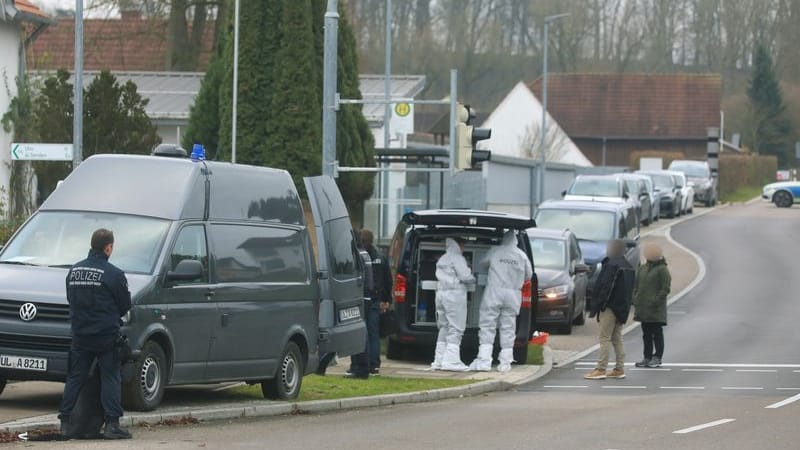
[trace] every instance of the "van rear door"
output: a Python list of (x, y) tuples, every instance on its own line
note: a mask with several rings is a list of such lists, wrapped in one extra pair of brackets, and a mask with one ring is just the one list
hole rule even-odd
[(342, 357), (364, 352), (366, 339), (366, 329), (364, 319), (364, 308), (363, 265), (357, 249), (355, 237), (345, 203), (333, 178), (327, 176), (306, 177), (304, 181), (315, 224), (318, 254), (318, 277), (321, 294), (319, 317), (320, 339), (319, 345), (321, 361), (325, 361), (327, 356), (335, 353)]

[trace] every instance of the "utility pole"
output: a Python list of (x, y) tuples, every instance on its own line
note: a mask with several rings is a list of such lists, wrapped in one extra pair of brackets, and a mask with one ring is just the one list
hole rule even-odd
[(231, 162), (236, 164), (237, 148), (237, 133), (238, 125), (237, 121), (238, 111), (238, 70), (239, 48), (240, 9), (240, 0), (235, 0), (234, 35), (233, 75), (232, 108), (232, 134), (231, 143), (232, 147)]
[(72, 170), (74, 171), (82, 161), (82, 141), (83, 119), (83, 12), (83, 0), (76, 0), (74, 39), (74, 100), (73, 123), (73, 163)]
[(392, 104), (390, 103), (391, 95), (392, 50), (392, 0), (386, 0), (386, 14), (385, 37), (385, 102), (386, 100), (384, 115), (384, 149), (389, 149), (390, 143), (390, 128)]
[(540, 155), (539, 174), (538, 204), (540, 205), (544, 200), (545, 177), (546, 169), (546, 151), (547, 123), (546, 119), (547, 115), (547, 85), (548, 63), (548, 40), (549, 24), (556, 20), (569, 16), (569, 12), (564, 14), (553, 15), (545, 17), (543, 31), (543, 55), (542, 110), (541, 143)]
[(338, 23), (339, 17), (337, 0), (328, 0), (324, 21), (323, 103), (323, 140), (322, 175), (334, 176), (334, 166), (336, 158), (336, 114), (337, 106), (336, 102), (337, 80), (338, 34)]

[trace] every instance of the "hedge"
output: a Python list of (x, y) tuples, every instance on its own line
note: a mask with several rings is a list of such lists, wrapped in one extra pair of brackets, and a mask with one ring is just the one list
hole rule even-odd
[(724, 153), (720, 155), (719, 164), (720, 179), (719, 180), (719, 197), (724, 198), (741, 188), (746, 187), (760, 187), (775, 180), (777, 168), (777, 158), (774, 156), (766, 156), (754, 154), (738, 154)]

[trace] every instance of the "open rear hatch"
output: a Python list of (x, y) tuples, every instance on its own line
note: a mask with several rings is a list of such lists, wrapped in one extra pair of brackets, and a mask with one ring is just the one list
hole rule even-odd
[(463, 210), (426, 210), (406, 213), (403, 218), (405, 222), (411, 225), (450, 226), (458, 226), (488, 228), (498, 228), (522, 230), (537, 226), (533, 218), (516, 215), (497, 212), (485, 211)]

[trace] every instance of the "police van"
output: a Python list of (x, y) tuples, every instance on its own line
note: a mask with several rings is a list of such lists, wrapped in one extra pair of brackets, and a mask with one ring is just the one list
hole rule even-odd
[(61, 184), (0, 251), (0, 393), (8, 380), (65, 381), (71, 337), (64, 281), (70, 266), (86, 256), (92, 231), (103, 227), (115, 233), (115, 250), (110, 261), (126, 273), (134, 306), (122, 320), (135, 357), (123, 367), (123, 401), (128, 410), (152, 410), (161, 403), (165, 386), (236, 381), (260, 384), (266, 398), (291, 399), (299, 394), (303, 376), (320, 368), (335, 352), (342, 356), (363, 352), (366, 331), (363, 319), (363, 266), (345, 204), (334, 181), (328, 177), (306, 178), (305, 185), (315, 224), (316, 256), (298, 192), (287, 171), (226, 163), (158, 156), (100, 155), (89, 157)]

